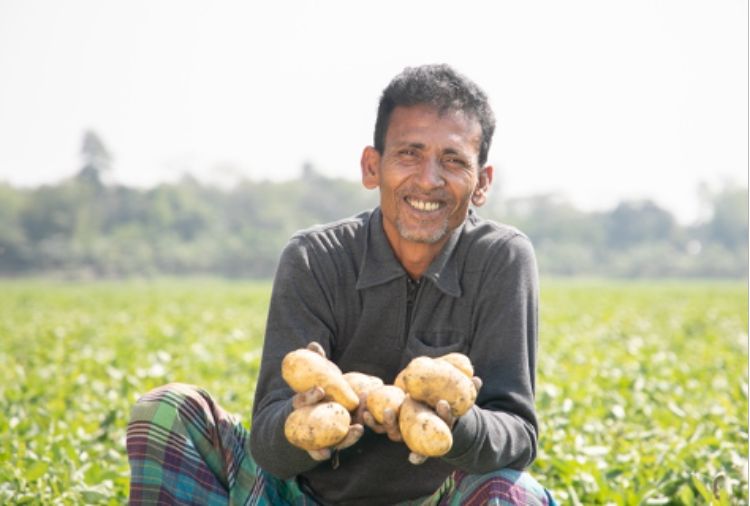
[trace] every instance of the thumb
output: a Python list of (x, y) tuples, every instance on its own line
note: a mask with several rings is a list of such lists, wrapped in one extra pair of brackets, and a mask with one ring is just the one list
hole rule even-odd
[(483, 384), (481, 379), (479, 377), (475, 376), (471, 378), (477, 392), (481, 389), (482, 385)]
[(427, 459), (429, 457), (413, 452), (411, 452), (409, 456), (409, 462), (415, 465), (420, 465), (424, 463)]
[(315, 341), (311, 341), (307, 346), (306, 348), (309, 350), (314, 352), (320, 355), (325, 358), (327, 357), (323, 348), (319, 343)]
[(364, 432), (364, 428), (360, 423), (351, 425), (347, 434), (342, 441), (335, 445), (334, 449), (339, 450), (347, 448), (353, 445), (360, 439)]
[(308, 453), (313, 460), (320, 461), (324, 461), (330, 459), (331, 455), (331, 450), (326, 448), (318, 450), (308, 450)]

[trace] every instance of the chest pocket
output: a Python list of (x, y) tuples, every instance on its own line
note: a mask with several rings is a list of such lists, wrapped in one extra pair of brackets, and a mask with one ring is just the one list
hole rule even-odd
[(434, 330), (432, 331), (413, 331), (407, 343), (407, 352), (408, 358), (406, 363), (417, 356), (421, 356), (438, 357), (453, 352), (467, 353), (468, 349), (467, 335), (463, 332), (455, 330)]

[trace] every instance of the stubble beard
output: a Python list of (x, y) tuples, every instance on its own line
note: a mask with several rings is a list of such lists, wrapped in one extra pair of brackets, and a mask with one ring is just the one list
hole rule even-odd
[[(438, 224), (432, 219), (425, 219), (425, 226), (422, 226), (421, 220), (417, 219), (414, 223), (404, 215), (397, 215), (394, 224), (401, 238), (411, 242), (430, 245), (439, 243), (447, 237), (451, 230), (450, 224), (451, 214), (449, 211)], [(443, 202), (447, 209), (455, 209), (456, 203), (453, 197), (450, 193), (442, 191), (430, 192), (426, 194), (416, 189), (410, 187), (402, 189), (396, 193), (396, 200), (403, 202), (410, 195), (417, 195), (427, 200), (435, 200)], [(405, 202), (404, 205), (409, 206)]]
[(435, 229), (431, 232), (419, 229), (419, 226), (412, 226), (406, 225), (400, 218), (395, 224), (400, 237), (408, 241), (425, 244), (434, 244), (438, 243), (446, 237), (448, 233), (448, 220), (446, 219)]

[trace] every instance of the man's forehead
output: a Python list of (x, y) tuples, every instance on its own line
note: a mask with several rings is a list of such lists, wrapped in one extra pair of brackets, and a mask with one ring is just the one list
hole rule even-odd
[(410, 142), (410, 136), (443, 134), (446, 139), (451, 139), (455, 142), (473, 141), (478, 150), (481, 139), (482, 132), (480, 123), (476, 117), (459, 109), (442, 109), (426, 104), (419, 104), (412, 106), (397, 106), (392, 112), (386, 135), (386, 140), (396, 141), (395, 136), (402, 142)]

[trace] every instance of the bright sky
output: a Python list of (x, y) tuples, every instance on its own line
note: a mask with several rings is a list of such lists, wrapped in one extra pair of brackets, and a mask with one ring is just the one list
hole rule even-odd
[(378, 96), (389, 80), (405, 66), (446, 61), (479, 83), (489, 94), (499, 121), (490, 159), (497, 173), (493, 192), (507, 198), (556, 191), (584, 210), (608, 208), (625, 198), (652, 198), (687, 222), (698, 213), (697, 184), (718, 185), (726, 179), (747, 185), (748, 157), (748, 4), (745, 0), (495, 1), (383, 0), (366, 2), (294, 0), (273, 2), (212, 1), (1, 0), (0, 5), (0, 180), (24, 185), (53, 182), (77, 172), (83, 131), (94, 128), (114, 155), (114, 180), (142, 186), (177, 178), (187, 170), (204, 179), (227, 181), (242, 175), (258, 179), (284, 179), (298, 176), (302, 162), (309, 160), (324, 174), (357, 179), (361, 149), (370, 143)]

